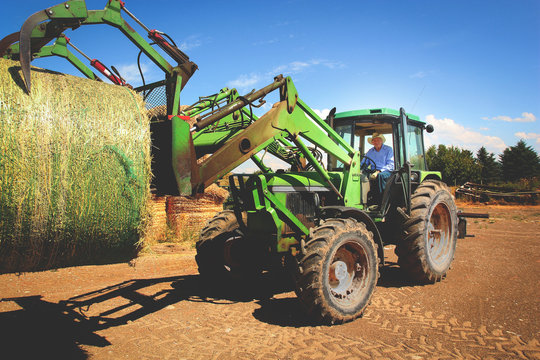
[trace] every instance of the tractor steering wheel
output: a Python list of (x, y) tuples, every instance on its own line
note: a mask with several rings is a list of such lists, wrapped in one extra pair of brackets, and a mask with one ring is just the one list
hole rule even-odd
[[(361, 167), (362, 172), (364, 172), (368, 174), (371, 174), (378, 170), (375, 161), (369, 157), (365, 155), (361, 155)], [(366, 160), (368, 161), (363, 161)]]

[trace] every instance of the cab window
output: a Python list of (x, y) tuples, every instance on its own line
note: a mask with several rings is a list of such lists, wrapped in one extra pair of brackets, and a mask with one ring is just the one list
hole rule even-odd
[(407, 132), (406, 136), (409, 161), (413, 166), (413, 170), (426, 170), (424, 155), (423, 146), (422, 132), (421, 128), (411, 125), (407, 125)]
[[(395, 148), (392, 124), (390, 123), (378, 123), (376, 124), (372, 122), (357, 122), (354, 135), (354, 143), (356, 144), (355, 149), (359, 150), (362, 155), (364, 155), (374, 146), (368, 143), (368, 139), (375, 133), (382, 134), (385, 138), (384, 145), (390, 146), (394, 150)], [(396, 158), (397, 153), (394, 152), (394, 158)]]
[[(334, 127), (334, 129), (338, 134), (341, 137), (354, 148), (355, 146), (354, 140), (357, 140), (353, 136), (353, 124), (350, 120)], [(329, 162), (328, 167), (329, 171), (330, 170), (344, 169), (344, 164), (333, 156), (329, 154), (328, 161)]]

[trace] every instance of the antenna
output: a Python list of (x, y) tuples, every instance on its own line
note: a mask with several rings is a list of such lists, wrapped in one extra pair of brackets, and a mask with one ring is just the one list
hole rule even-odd
[(418, 96), (416, 100), (411, 108), (411, 112), (413, 112), (415, 107), (417, 103), (424, 91), (426, 87), (426, 84), (424, 84), (424, 85)]

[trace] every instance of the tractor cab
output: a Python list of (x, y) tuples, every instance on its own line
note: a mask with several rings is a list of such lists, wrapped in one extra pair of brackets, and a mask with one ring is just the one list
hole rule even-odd
[[(411, 183), (416, 185), (428, 175), (424, 147), (423, 130), (431, 132), (433, 127), (420, 120), (418, 116), (396, 110), (387, 108), (380, 108), (376, 109), (367, 109), (336, 113), (330, 121), (333, 129), (357, 151), (362, 155), (362, 202), (365, 206), (380, 205), (384, 202), (384, 194), (379, 191), (373, 180), (369, 181), (369, 173), (379, 170), (371, 160), (365, 157), (368, 150), (372, 148), (368, 141), (375, 133), (383, 135), (385, 139), (384, 144), (392, 148), (394, 156), (394, 167), (392, 171), (392, 176), (388, 179), (387, 184), (391, 185), (399, 182), (397, 174), (404, 169), (405, 164), (410, 167), (411, 175)], [(329, 154), (328, 161), (329, 171), (339, 171), (344, 169), (344, 164)]]

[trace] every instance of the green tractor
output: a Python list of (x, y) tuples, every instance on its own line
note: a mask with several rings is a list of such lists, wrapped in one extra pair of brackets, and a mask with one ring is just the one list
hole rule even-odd
[[(333, 112), (324, 120), (300, 99), (291, 78), (279, 75), (265, 88), (240, 96), (236, 90), (225, 88), (186, 107), (180, 106), (180, 92), (198, 68), (164, 32), (149, 29), (126, 8), (125, 1), (108, 0), (103, 10), (87, 10), (85, 0), (70, 0), (35, 13), (28, 18), (20, 29), (0, 40), (0, 56), (20, 60), (26, 90), (31, 93), (30, 62), (38, 57), (57, 56), (65, 58), (90, 79), (99, 80), (98, 76), (68, 50), (68, 44), (89, 61), (94, 68), (116, 85), (129, 86), (112, 66), (114, 74), (100, 62), (87, 56), (64, 35), (64, 31), (87, 25), (103, 24), (117, 28), (146, 56), (165, 73), (165, 79), (136, 89), (144, 98), (153, 115), (152, 125), (154, 189), (163, 194), (196, 195), (250, 158), (261, 170), (260, 174), (230, 176), (229, 185), (233, 200), (233, 208), (217, 214), (201, 232), (196, 258), (201, 275), (208, 279), (221, 280), (225, 277), (256, 276), (262, 272), (286, 268), (294, 275), (296, 293), (312, 317), (326, 323), (338, 323), (352, 320), (361, 315), (371, 298), (379, 276), (379, 268), (384, 265), (384, 246), (394, 243), (401, 267), (414, 282), (431, 283), (441, 280), (446, 274), (454, 257), (457, 238), (466, 234), (466, 224), (440, 174), (427, 170), (422, 131), (433, 131), (432, 127), (405, 111), (382, 108), (338, 113)], [(369, 173), (380, 170), (366, 154), (366, 139), (376, 133), (385, 135), (393, 151), (394, 163), (382, 194), (370, 178)], [(265, 97), (273, 91), (279, 91), (279, 101), (261, 117), (256, 116), (253, 108), (262, 106)], [(288, 171), (273, 171), (263, 162), (266, 152), (289, 164)], [(145, 39), (123, 18), (124, 14), (143, 29), (150, 41)]]
[[(423, 131), (433, 132), (433, 127), (422, 122), (416, 116), (387, 108), (331, 113), (325, 121), (321, 119), (299, 99), (290, 79), (278, 77), (274, 82), (281, 83), (281, 100), (270, 111), (234, 136), (205, 161), (237, 165), (236, 159), (251, 157), (260, 167), (262, 174), (236, 174), (228, 177), (234, 205), (229, 209), (217, 214), (201, 232), (196, 258), (200, 274), (210, 279), (236, 278), (256, 275), (263, 271), (272, 271), (284, 263), (294, 276), (296, 292), (310, 316), (325, 323), (339, 323), (349, 321), (361, 315), (370, 300), (379, 276), (379, 267), (384, 266), (384, 246), (394, 243), (401, 267), (414, 282), (433, 283), (445, 277), (453, 259), (458, 235), (458, 212), (453, 199), (439, 172), (428, 171), (425, 158)], [(382, 194), (368, 176), (374, 169), (374, 162), (365, 156), (367, 138), (375, 133), (384, 134), (394, 153), (395, 164)], [(274, 172), (265, 166), (256, 154), (262, 150), (281, 155), (276, 149), (288, 152), (280, 158), (290, 161), (291, 170)]]

